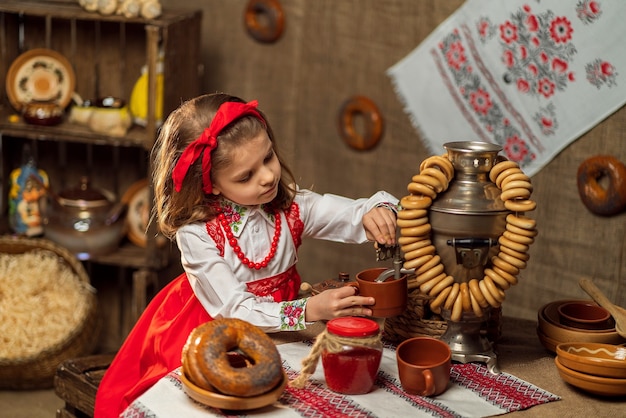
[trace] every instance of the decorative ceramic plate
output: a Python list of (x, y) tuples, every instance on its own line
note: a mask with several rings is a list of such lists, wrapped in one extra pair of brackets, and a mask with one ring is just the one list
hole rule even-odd
[(564, 366), (579, 372), (604, 377), (626, 379), (626, 347), (618, 345), (596, 343), (574, 342), (569, 343), (561, 343), (556, 348), (556, 353), (560, 363)]
[(75, 87), (75, 73), (69, 61), (62, 55), (50, 49), (39, 48), (30, 50), (22, 54), (15, 59), (9, 68), (6, 79), (6, 90), (10, 102), (17, 111), (21, 111), (24, 104), (34, 101), (53, 102), (64, 108), (70, 103)]
[[(150, 214), (150, 198), (149, 187), (147, 179), (142, 179), (132, 184), (125, 193), (122, 198), (122, 202), (128, 205), (127, 217), (128, 231), (127, 235), (129, 240), (134, 244), (144, 249), (147, 244), (147, 237), (146, 232), (148, 225)], [(163, 246), (168, 240), (160, 234), (156, 239), (157, 246)]]
[(555, 363), (561, 377), (564, 381), (572, 385), (590, 393), (603, 396), (621, 396), (626, 395), (626, 379), (601, 377), (578, 372), (568, 368), (561, 364), (558, 357), (555, 358)]
[(288, 378), (283, 369), (283, 378), (279, 384), (273, 389), (263, 394), (252, 397), (243, 397), (231, 396), (206, 390), (197, 386), (186, 377), (184, 371), (181, 371), (181, 380), (183, 385), (183, 389), (188, 396), (198, 402), (211, 407), (230, 410), (248, 410), (260, 408), (270, 405), (277, 401), (281, 396), (288, 382)]

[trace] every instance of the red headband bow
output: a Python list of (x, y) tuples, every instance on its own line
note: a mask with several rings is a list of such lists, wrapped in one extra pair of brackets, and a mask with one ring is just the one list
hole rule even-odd
[(234, 102), (224, 102), (218, 109), (209, 127), (205, 129), (199, 137), (187, 146), (173, 170), (172, 176), (175, 189), (178, 193), (181, 190), (183, 181), (190, 167), (199, 157), (204, 150), (202, 163), (203, 191), (208, 194), (212, 192), (212, 185), (210, 177), (211, 163), (211, 151), (217, 147), (217, 138), (224, 128), (236, 120), (244, 116), (249, 115), (256, 117), (265, 125), (265, 121), (257, 109), (258, 102), (256, 100), (248, 103)]

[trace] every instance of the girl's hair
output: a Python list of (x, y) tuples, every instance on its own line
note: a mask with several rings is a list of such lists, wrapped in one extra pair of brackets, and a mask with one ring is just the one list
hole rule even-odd
[[(177, 230), (184, 225), (196, 222), (206, 222), (217, 216), (215, 202), (220, 196), (203, 193), (202, 168), (202, 156), (191, 166), (185, 177), (180, 192), (175, 192), (172, 176), (172, 172), (179, 158), (187, 146), (201, 135), (211, 122), (221, 104), (227, 102), (245, 102), (240, 98), (225, 94), (217, 93), (199, 96), (184, 103), (170, 114), (160, 129), (159, 133), (151, 153), (152, 177), (154, 192), (154, 205), (151, 219), (156, 221), (160, 232), (168, 238), (173, 239)], [(218, 136), (218, 144), (211, 154), (211, 178), (213, 182), (213, 173), (230, 164), (231, 151), (257, 136), (265, 128), (281, 167), (282, 172), (277, 195), (270, 205), (277, 209), (287, 209), (291, 204), (296, 193), (294, 176), (278, 152), (273, 132), (264, 114), (259, 111), (266, 124), (266, 128), (259, 119), (253, 116), (245, 116), (228, 125)]]

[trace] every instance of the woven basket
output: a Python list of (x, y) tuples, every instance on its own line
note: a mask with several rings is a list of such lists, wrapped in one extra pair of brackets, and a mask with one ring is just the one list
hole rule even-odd
[[(37, 389), (52, 388), (57, 366), (62, 362), (70, 358), (79, 357), (91, 353), (95, 346), (99, 329), (97, 310), (97, 299), (95, 290), (91, 287), (89, 278), (82, 264), (67, 250), (48, 240), (42, 239), (35, 239), (7, 236), (0, 236), (0, 253), (15, 254), (21, 254), (34, 250), (48, 250), (59, 256), (71, 269), (80, 282), (91, 291), (85, 292), (88, 309), (79, 325), (74, 329), (60, 342), (35, 355), (9, 359), (0, 358), (0, 389)], [(42, 318), (43, 322), (50, 318)]]
[[(412, 337), (427, 336), (436, 338), (440, 338), (447, 329), (447, 324), (445, 320), (430, 310), (428, 305), (429, 297), (420, 293), (418, 288), (408, 294), (407, 309), (402, 315), (397, 316), (386, 319), (384, 323), (384, 335), (387, 340), (394, 342), (400, 342)], [(483, 331), (491, 343), (496, 343), (501, 334), (501, 320), (502, 312), (500, 308), (491, 310), (489, 316), (485, 322)]]

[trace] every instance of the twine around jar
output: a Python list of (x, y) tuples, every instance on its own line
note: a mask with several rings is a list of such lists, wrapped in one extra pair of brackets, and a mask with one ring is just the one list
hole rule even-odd
[(344, 337), (336, 335), (324, 330), (317, 336), (314, 344), (308, 356), (302, 360), (302, 369), (299, 376), (290, 382), (290, 387), (300, 388), (304, 387), (316, 369), (320, 355), (325, 351), (332, 353), (337, 353), (342, 351), (345, 346), (354, 346), (356, 341), (361, 347), (375, 348), (380, 342), (380, 334), (372, 336), (360, 337), (355, 341), (355, 337)]

